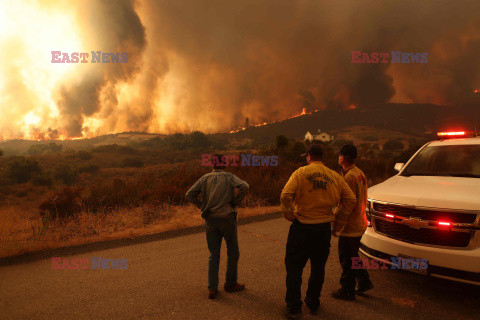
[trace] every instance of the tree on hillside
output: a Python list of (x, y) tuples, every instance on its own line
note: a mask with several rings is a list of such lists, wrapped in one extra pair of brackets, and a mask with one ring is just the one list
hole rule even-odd
[(286, 154), (286, 158), (290, 160), (292, 160), (296, 162), (304, 161), (306, 159), (303, 157), (301, 157), (301, 154), (305, 153), (306, 147), (305, 143), (304, 143), (300, 141), (296, 141), (288, 148), (288, 152)]
[(276, 135), (276, 143), (275, 145), (277, 150), (282, 151), (288, 146), (289, 142), (288, 138), (286, 136), (282, 135), (278, 135), (277, 137)]
[(8, 164), (7, 169), (7, 175), (13, 182), (18, 183), (24, 183), (30, 180), (33, 175), (41, 173), (41, 169), (39, 164), (36, 160), (30, 159), (23, 157), (16, 157), (12, 162)]
[(55, 143), (55, 142), (51, 142), (47, 144), (37, 144), (31, 145), (27, 152), (27, 154), (32, 155), (40, 155), (46, 153), (54, 153), (61, 152), (62, 150), (62, 145), (58, 144)]
[(195, 148), (196, 147), (207, 147), (210, 145), (210, 141), (209, 139), (203, 132), (199, 131), (196, 131), (190, 134), (191, 145), (190, 146)]
[(386, 150), (394, 151), (397, 150), (402, 150), (404, 147), (403, 143), (397, 140), (389, 140), (383, 145), (383, 149)]

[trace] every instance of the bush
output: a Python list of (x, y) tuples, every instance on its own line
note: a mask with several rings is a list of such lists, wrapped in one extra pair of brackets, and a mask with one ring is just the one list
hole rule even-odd
[(98, 165), (94, 164), (87, 164), (80, 166), (78, 170), (79, 172), (80, 173), (85, 173), (83, 172), (92, 173), (96, 172), (101, 168)]
[(402, 150), (404, 147), (403, 143), (397, 140), (389, 140), (383, 145), (383, 149), (386, 150), (394, 151), (397, 150)]
[(305, 160), (305, 158), (300, 156), (302, 155), (301, 154), (305, 153), (306, 147), (305, 143), (304, 143), (300, 141), (295, 141), (290, 147), (285, 156), (286, 158), (295, 162), (301, 162)]
[(275, 144), (276, 148), (278, 151), (282, 151), (286, 149), (289, 144), (289, 141), (287, 137), (283, 135), (278, 135), (277, 137), (276, 135), (276, 140)]
[(334, 141), (333, 145), (336, 147), (341, 147), (345, 145), (351, 145), (349, 144), (353, 145), (354, 144), (353, 141), (350, 140), (338, 139)]
[(74, 182), (76, 179), (78, 174), (77, 170), (73, 169), (70, 165), (66, 164), (59, 164), (55, 169), (55, 173), (54, 175), (55, 179), (61, 181), (66, 184), (70, 184)]
[(93, 156), (92, 153), (84, 150), (80, 150), (82, 151), (78, 151), (77, 155), (79, 159), (86, 161), (91, 160)]
[(50, 172), (45, 173), (37, 174), (36, 174), (32, 176), (32, 183), (36, 186), (52, 186), (53, 184), (53, 180), (51, 175)]
[(32, 155), (40, 155), (46, 153), (54, 153), (61, 152), (63, 147), (60, 145), (53, 142), (51, 142), (47, 144), (37, 144), (31, 145), (27, 152), (27, 154)]
[(41, 169), (39, 163), (35, 160), (27, 158), (21, 156), (19, 157), (15, 157), (12, 162), (9, 163), (7, 167), (7, 175), (13, 182), (18, 183), (23, 183), (27, 182), (31, 179), (32, 175), (41, 173)]
[(144, 166), (144, 165), (143, 161), (139, 158), (133, 157), (127, 157), (123, 159), (121, 163), (121, 167), (132, 167), (139, 168)]
[(110, 153), (131, 154), (136, 152), (136, 150), (131, 147), (119, 145), (117, 144), (113, 144), (109, 145), (106, 145), (98, 146), (93, 149), (93, 152), (101, 153), (105, 152)]
[(81, 194), (81, 188), (75, 188), (65, 187), (59, 192), (51, 194), (38, 206), (42, 218), (46, 218), (50, 220), (57, 218), (63, 219), (73, 217), (81, 210), (80, 202)]
[(378, 141), (378, 138), (373, 136), (368, 136), (363, 139), (366, 141)]

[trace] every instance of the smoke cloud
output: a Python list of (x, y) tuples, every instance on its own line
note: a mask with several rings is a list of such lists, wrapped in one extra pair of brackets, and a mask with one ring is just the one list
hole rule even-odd
[[(480, 20), (480, 2), (473, 0), (456, 1), (438, 0), (415, 1), (411, 0), (382, 1), (378, 0), (355, 1), (351, 0), (327, 1), (310, 0), (278, 1), (167, 0), (121, 1), (89, 0), (76, 6), (62, 1), (62, 10), (72, 14), (71, 23), (77, 25), (81, 47), (72, 51), (128, 52), (128, 64), (90, 64), (74, 66), (73, 71), (56, 80), (50, 92), (57, 112), (50, 115), (41, 114), (42, 122), (36, 124), (36, 131), (63, 133), (68, 138), (131, 130), (169, 133), (179, 131), (187, 132), (197, 130), (212, 132), (224, 131), (244, 124), (247, 117), (254, 123), (283, 119), (299, 112), (303, 106), (309, 111), (314, 109), (343, 108), (389, 102), (426, 103), (453, 105), (474, 101), (474, 89), (480, 87)], [(374, 52), (428, 52), (428, 62), (423, 64), (361, 64), (351, 63), (351, 51)], [(18, 84), (16, 91), (28, 88), (27, 80), (18, 78), (18, 69), (11, 65), (12, 73), (1, 75), (7, 85), (0, 88), (3, 92), (14, 83)], [(22, 96), (32, 105), (36, 95), (30, 92)], [(4, 110), (5, 103), (0, 100), (2, 117), (12, 111)], [(23, 119), (27, 110), (23, 108), (15, 114)], [(7, 133), (16, 135), (19, 128), (8, 128)], [(39, 2), (52, 10), (51, 2)], [(39, 60), (48, 69), (53, 67)]]

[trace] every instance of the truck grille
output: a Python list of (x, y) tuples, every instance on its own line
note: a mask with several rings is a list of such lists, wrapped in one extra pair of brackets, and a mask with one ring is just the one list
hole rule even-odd
[(477, 214), (464, 213), (452, 212), (446, 212), (430, 210), (424, 210), (394, 205), (389, 204), (373, 203), (373, 210), (379, 213), (387, 213), (396, 215), (401, 216), (406, 218), (411, 217), (415, 217), (423, 219), (421, 220), (440, 221), (448, 221), (454, 223), (475, 223)]
[(418, 229), (414, 229), (408, 226), (378, 219), (374, 219), (374, 227), (377, 232), (398, 240), (413, 243), (417, 243), (435, 245), (455, 247), (467, 247), (469, 244), (471, 236), (470, 232), (461, 232), (446, 230), (429, 229), (425, 228)]

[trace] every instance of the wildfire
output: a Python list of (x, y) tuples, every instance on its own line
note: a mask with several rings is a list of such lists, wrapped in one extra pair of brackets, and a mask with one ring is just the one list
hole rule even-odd
[[(317, 109), (311, 112), (307, 112), (306, 109), (307, 108), (302, 108), (302, 110), (300, 113), (287, 118), (287, 119), (291, 119), (299, 117), (304, 115), (308, 115), (313, 113), (319, 111), (319, 109)], [(270, 122), (265, 122), (258, 124), (253, 125), (254, 127), (258, 127), (276, 123), (278, 121), (274, 121)], [(246, 127), (241, 127), (235, 130), (232, 130), (228, 133), (236, 133), (242, 131), (246, 129)]]
[(475, 89), (474, 93), (479, 93), (480, 91), (479, 89)]

